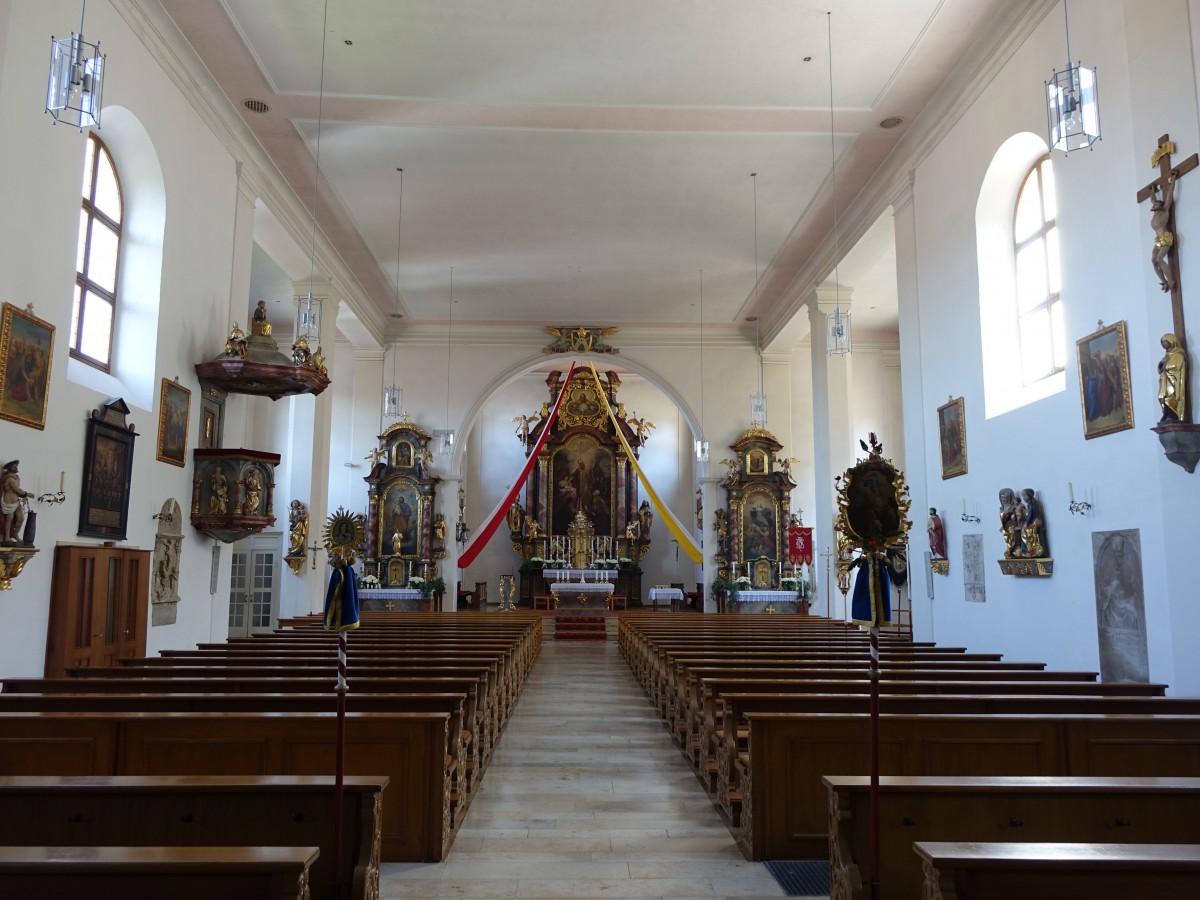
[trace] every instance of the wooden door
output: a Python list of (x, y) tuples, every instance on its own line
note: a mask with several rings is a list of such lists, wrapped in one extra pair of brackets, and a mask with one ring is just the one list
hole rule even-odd
[(145, 655), (149, 589), (149, 551), (105, 546), (57, 546), (53, 575), (45, 670), (46, 677), (63, 677), (67, 668), (115, 665), (117, 659)]

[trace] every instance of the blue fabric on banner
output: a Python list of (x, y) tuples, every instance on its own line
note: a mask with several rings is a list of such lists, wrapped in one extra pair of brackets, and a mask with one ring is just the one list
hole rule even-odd
[(856, 575), (852, 599), (852, 618), (855, 623), (868, 626), (889, 624), (891, 615), (889, 581), (884, 556), (865, 558), (859, 567)]
[(328, 630), (346, 631), (359, 627), (359, 604), (357, 590), (357, 577), (353, 566), (347, 565), (336, 559), (333, 564), (333, 570), (327, 590), (324, 613), (324, 627)]

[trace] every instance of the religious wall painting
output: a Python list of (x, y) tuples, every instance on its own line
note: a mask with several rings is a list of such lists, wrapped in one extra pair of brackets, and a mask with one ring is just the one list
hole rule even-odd
[(1126, 323), (1122, 321), (1105, 327), (1077, 341), (1077, 353), (1084, 435), (1088, 439), (1132, 428), (1134, 424), (1129, 371), (1129, 360), (1126, 335)]
[(965, 434), (964, 398), (951, 399), (937, 409), (942, 480), (966, 474), (967, 470), (967, 456)]
[(124, 422), (130, 408), (119, 398), (93, 411), (87, 428), (78, 535), (124, 540), (126, 536), (136, 433), (132, 426)]
[(741, 557), (751, 567), (757, 559), (764, 558), (770, 560), (779, 559), (779, 532), (778, 501), (773, 493), (764, 489), (750, 489), (744, 495), (740, 511), (741, 517), (739, 532), (741, 539)]
[(1093, 565), (1101, 676), (1103, 682), (1149, 682), (1148, 652), (1139, 529), (1114, 531), (1092, 533)]
[(191, 391), (174, 381), (163, 378), (161, 387), (156, 459), (182, 467), (186, 464), (186, 450), (190, 411)]
[(768, 467), (768, 460), (766, 451), (761, 449), (750, 449), (746, 455), (746, 473), (749, 475), (766, 475)]
[(986, 603), (985, 567), (984, 563), (983, 534), (964, 534), (962, 539), (963, 561), (964, 599), (968, 602)]
[(409, 441), (397, 441), (393, 448), (393, 453), (392, 466), (398, 468), (412, 468), (414, 459), (413, 446)]
[(4, 303), (0, 326), (0, 417), (41, 431), (45, 426), (47, 398), (53, 352), (54, 326), (34, 316), (31, 304), (28, 311), (19, 309), (11, 303)]
[(423, 518), (422, 500), (415, 486), (405, 481), (394, 481), (388, 488), (381, 511), (383, 546), (383, 555), (394, 555), (417, 559)]
[(555, 451), (551, 459), (550, 477), (552, 486), (552, 534), (566, 534), (577, 512), (581, 511), (592, 522), (596, 536), (614, 536), (614, 510), (615, 496), (613, 452), (588, 434), (575, 434)]

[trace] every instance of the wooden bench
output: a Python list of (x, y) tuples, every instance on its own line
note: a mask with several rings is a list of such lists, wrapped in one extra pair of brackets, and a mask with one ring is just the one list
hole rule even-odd
[[(1059, 841), (1133, 844), (1200, 843), (1200, 778), (1144, 778), (883, 776), (880, 780), (880, 900), (899, 900), (916, 896), (922, 878), (921, 863), (911, 850), (914, 841), (1043, 842)], [(870, 779), (866, 776), (826, 776), (821, 779), (828, 792), (831, 895), (848, 900), (865, 900), (870, 894)]]
[[(311, 869), (311, 887), (314, 900), (334, 897), (334, 780), (332, 776), (164, 776), (0, 777), (0, 846), (87, 847), (115, 846), (128, 847), (278, 846), (317, 847), (322, 851)], [(354, 900), (374, 900), (378, 897), (381, 796), (388, 779), (348, 776), (344, 779), (342, 871), (338, 875)]]
[[(888, 775), (1045, 776), (1190, 776), (1200, 770), (1200, 717), (1135, 715), (882, 715), (879, 720), (881, 773)], [(869, 717), (865, 714), (749, 713), (749, 751), (736, 760), (743, 798), (741, 825), (734, 835), (750, 859), (811, 859), (824, 857), (828, 846), (828, 797), (821, 776), (869, 772)]]
[[(334, 713), (186, 713), (94, 712), (34, 713), (0, 712), (0, 771), (17, 775), (329, 775), (334, 768), (336, 724)], [(383, 801), (381, 857), (384, 861), (437, 861), (443, 858), (453, 838), (450, 809), (451, 777), (444, 754), (449, 717), (446, 713), (349, 713), (346, 717), (345, 774), (373, 776), (391, 780)]]
[(310, 867), (319, 855), (317, 847), (119, 847), (20, 847), (0, 847), (0, 896), (15, 898), (77, 897), (92, 900), (210, 900), (305, 900), (309, 897)]
[[(928, 900), (1073, 900), (1077, 898), (1120, 898), (1124, 900), (1158, 900), (1169, 897), (1200, 896), (1200, 846), (1183, 844), (1047, 843), (983, 843), (917, 842), (913, 848), (926, 870), (921, 895)], [(915, 888), (907, 896), (916, 896)]]

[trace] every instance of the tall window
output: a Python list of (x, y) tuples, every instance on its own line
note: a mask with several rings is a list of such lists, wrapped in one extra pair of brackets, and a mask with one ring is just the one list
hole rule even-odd
[(110, 371), (115, 318), (123, 207), (120, 185), (112, 159), (106, 147), (92, 132), (88, 134), (82, 188), (82, 202), (77, 252), (77, 274), (71, 325), (71, 355), (105, 371)]
[(1060, 298), (1061, 274), (1053, 171), (1050, 156), (1046, 154), (1032, 167), (1019, 192), (1014, 215), (1015, 284), (1022, 381), (1026, 386), (1065, 369), (1065, 343), (1062, 305)]

